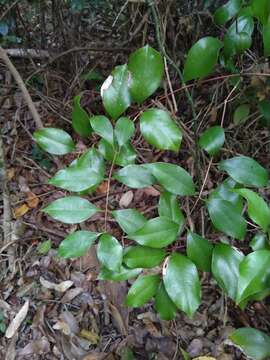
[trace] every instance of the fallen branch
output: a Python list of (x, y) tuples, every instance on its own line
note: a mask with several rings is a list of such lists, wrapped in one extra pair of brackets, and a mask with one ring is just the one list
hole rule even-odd
[(6, 53), (9, 57), (20, 58), (28, 58), (30, 57), (32, 59), (42, 59), (49, 58), (50, 56), (49, 52), (47, 50), (27, 49), (17, 48), (13, 48), (11, 49), (5, 49)]

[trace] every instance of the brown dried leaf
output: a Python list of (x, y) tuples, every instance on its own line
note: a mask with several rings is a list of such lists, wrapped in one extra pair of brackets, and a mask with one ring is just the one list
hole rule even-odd
[(32, 341), (26, 345), (23, 349), (19, 349), (17, 352), (17, 355), (19, 358), (23, 356), (28, 356), (33, 354), (37, 354), (39, 355), (47, 353), (51, 352), (50, 351), (50, 344), (47, 338), (43, 337), (43, 338), (36, 340)]
[(27, 199), (26, 200), (27, 205), (31, 208), (35, 208), (37, 207), (39, 203), (39, 199), (33, 192), (29, 191), (26, 195), (27, 195)]
[(30, 209), (26, 204), (24, 204), (14, 209), (14, 215), (17, 219), (21, 217), (27, 213)]
[(28, 299), (11, 322), (6, 330), (5, 336), (8, 338), (12, 338), (19, 328), (22, 323), (25, 319), (27, 315), (29, 308), (29, 301)]
[(68, 280), (64, 281), (59, 284), (54, 283), (47, 280), (42, 277), (40, 277), (40, 282), (42, 286), (48, 289), (52, 289), (56, 291), (63, 292), (64, 292), (70, 288), (73, 284), (73, 281)]
[(87, 339), (90, 343), (94, 345), (98, 344), (99, 340), (99, 335), (92, 331), (86, 330), (87, 329), (82, 329), (79, 334), (82, 338)]
[(99, 194), (106, 194), (108, 190), (108, 181), (105, 181), (103, 182), (97, 187), (96, 192)]
[(132, 201), (134, 196), (133, 191), (130, 190), (128, 191), (122, 195), (120, 200), (119, 203), (120, 207), (122, 208), (126, 208), (130, 205)]

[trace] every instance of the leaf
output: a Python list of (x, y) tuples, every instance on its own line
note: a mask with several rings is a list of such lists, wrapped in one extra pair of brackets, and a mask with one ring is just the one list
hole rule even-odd
[(35, 131), (33, 135), (34, 139), (43, 150), (51, 154), (58, 155), (63, 155), (71, 152), (75, 149), (75, 145), (72, 139), (68, 133), (63, 130), (55, 128), (42, 128)]
[(163, 282), (162, 281), (159, 285), (158, 291), (157, 291), (155, 299), (155, 308), (159, 315), (162, 320), (173, 320), (176, 316), (177, 308), (176, 306), (168, 295)]
[(118, 210), (112, 211), (112, 214), (121, 228), (125, 233), (130, 234), (135, 232), (142, 228), (147, 221), (147, 219), (138, 211), (134, 209), (124, 209), (122, 210)]
[(233, 121), (235, 125), (239, 125), (245, 123), (250, 113), (250, 105), (248, 104), (242, 104), (238, 106), (234, 112), (233, 119)]
[(164, 71), (164, 66), (162, 58), (160, 54), (154, 49), (148, 45), (139, 49), (132, 53), (129, 59), (128, 64), (128, 68), (131, 73), (131, 79), (130, 90), (132, 97), (136, 102), (141, 103), (155, 92), (161, 83)]
[(133, 147), (128, 143), (122, 146), (120, 149), (119, 154), (118, 152), (115, 158), (115, 151), (111, 145), (105, 140), (101, 139), (98, 146), (98, 149), (101, 155), (108, 161), (112, 162), (114, 158), (114, 162), (116, 165), (123, 166), (133, 165), (136, 159), (137, 155)]
[(225, 134), (223, 128), (219, 126), (209, 127), (200, 137), (199, 142), (200, 147), (203, 149), (212, 156), (216, 155), (222, 147), (224, 145), (225, 139)]
[(40, 280), (41, 285), (47, 289), (51, 289), (60, 292), (66, 292), (72, 285), (73, 287), (74, 282), (70, 280), (63, 281), (60, 283), (54, 283), (45, 279), (44, 279), (41, 275)]
[(152, 268), (159, 265), (163, 260), (166, 255), (166, 254), (165, 250), (161, 249), (156, 249), (143, 246), (132, 246), (127, 248), (125, 252), (123, 261), (129, 269), (130, 268)]
[(262, 24), (266, 24), (267, 23), (270, 12), (270, 4), (268, 0), (252, 0), (251, 3), (251, 5), (252, 15), (256, 17)]
[(207, 202), (207, 206), (210, 217), (213, 224), (215, 228), (236, 239), (243, 240), (245, 236), (246, 232), (247, 225), (245, 220), (238, 212), (230, 202), (217, 198), (210, 198)]
[(268, 179), (268, 174), (266, 170), (259, 163), (253, 159), (249, 157), (243, 156), (238, 156), (219, 162), (219, 169), (224, 171), (237, 182), (249, 186), (262, 187), (267, 185)]
[(147, 167), (143, 165), (129, 165), (119, 170), (114, 176), (115, 179), (124, 184), (132, 188), (142, 188), (147, 187), (155, 183), (155, 180), (151, 173)]
[(239, 266), (241, 262), (244, 258), (244, 256), (241, 252), (227, 244), (220, 243), (220, 244), (215, 245), (213, 252), (212, 261), (212, 272), (214, 277), (218, 284), (231, 299), (235, 300), (237, 295), (237, 291), (239, 275)]
[(92, 134), (92, 129), (90, 124), (89, 121), (89, 116), (86, 111), (82, 108), (80, 103), (81, 99), (81, 95), (76, 95), (73, 100), (72, 119), (72, 126), (75, 132), (79, 134), (79, 135), (83, 137), (87, 137)]
[(52, 246), (52, 242), (49, 238), (49, 240), (44, 241), (38, 245), (37, 250), (38, 254), (42, 254), (43, 255), (47, 254), (50, 250)]
[(270, 250), (270, 245), (268, 240), (266, 234), (262, 233), (259, 233), (255, 234), (250, 243), (251, 244), (249, 244), (253, 251), (260, 250)]
[(15, 335), (21, 325), (25, 319), (28, 313), (29, 309), (29, 301), (28, 299), (20, 309), (16, 315), (12, 320), (6, 330), (5, 334), (6, 338), (10, 339), (11, 338)]
[(115, 120), (122, 114), (124, 113), (126, 109), (130, 106), (131, 102), (131, 98), (129, 90), (130, 75), (129, 74), (128, 69), (126, 64), (120, 66), (116, 66), (112, 73), (110, 77), (106, 79), (101, 88), (101, 96), (103, 100), (103, 104), (105, 109), (110, 116)]
[(61, 243), (58, 250), (58, 254), (60, 257), (69, 258), (74, 258), (82, 256), (85, 254), (94, 242), (99, 236), (101, 234), (94, 232), (86, 231), (80, 230), (82, 231), (76, 231), (68, 235)]
[(253, 191), (248, 189), (237, 189), (233, 191), (235, 192), (242, 196), (247, 200), (248, 204), (248, 214), (252, 221), (257, 224), (258, 224), (266, 233), (270, 225), (270, 209), (269, 207), (262, 197), (261, 197)]
[(150, 145), (154, 146), (158, 149), (163, 150), (171, 150), (176, 152), (179, 151), (180, 146), (182, 138), (182, 132), (176, 124), (171, 118), (168, 112), (160, 109), (150, 109), (143, 112), (140, 118), (140, 130), (142, 134), (145, 139)]
[(99, 210), (95, 205), (91, 204), (88, 200), (81, 198), (77, 196), (67, 196), (67, 197), (55, 200), (50, 205), (43, 209), (43, 211), (51, 216), (55, 219), (63, 222), (69, 224), (74, 224), (82, 222), (86, 220), (98, 212)]
[(90, 122), (93, 129), (95, 133), (96, 133), (104, 139), (110, 144), (113, 146), (114, 146), (114, 141), (113, 128), (111, 124), (111, 123), (107, 117), (100, 115), (96, 116), (94, 116), (90, 118)]
[(187, 255), (190, 260), (195, 263), (195, 264), (200, 270), (210, 272), (211, 270), (211, 262), (212, 258), (213, 246), (208, 240), (192, 232), (188, 232), (187, 239)]
[(230, 0), (225, 4), (217, 9), (214, 14), (214, 19), (215, 23), (219, 25), (223, 25), (228, 21), (238, 14), (239, 10), (240, 10), (242, 5), (242, 1), (240, 0)]
[(266, 57), (270, 56), (270, 19), (268, 19), (267, 24), (266, 22), (263, 26), (263, 32), (262, 30), (263, 36), (264, 54)]
[(178, 225), (174, 222), (167, 218), (163, 217), (159, 217), (148, 220), (144, 225), (144, 226), (135, 232), (128, 234), (129, 239), (133, 240), (141, 245), (150, 247), (155, 248), (160, 248), (165, 247), (175, 241), (178, 233)]
[(122, 247), (116, 238), (108, 234), (104, 234), (100, 237), (97, 249), (97, 256), (100, 262), (108, 269), (112, 271), (119, 271), (120, 267), (122, 263), (123, 253), (123, 249)]
[(24, 204), (14, 209), (14, 215), (16, 219), (20, 218), (21, 217), (27, 213), (30, 209), (26, 204)]
[(160, 281), (160, 276), (158, 275), (147, 275), (143, 276), (140, 276), (133, 284), (129, 290), (125, 302), (127, 306), (132, 307), (140, 307), (150, 300), (156, 293), (157, 292)]
[(185, 220), (184, 216), (180, 208), (176, 195), (174, 195), (168, 192), (164, 191), (160, 196), (159, 202), (158, 209), (159, 216), (164, 217), (166, 217), (170, 219), (179, 225), (179, 226), (180, 232), (184, 226)]
[(232, 333), (229, 337), (232, 342), (243, 351), (246, 356), (251, 358), (255, 360), (262, 360), (266, 359), (270, 357), (270, 337), (262, 331), (257, 330), (253, 328), (239, 328)]
[(196, 266), (185, 256), (181, 254), (177, 253), (172, 253), (169, 258), (167, 268), (163, 279), (166, 290), (169, 296), (178, 308), (184, 312), (191, 318), (197, 309), (200, 304), (201, 296), (200, 285), (199, 278)]
[(135, 129), (133, 122), (127, 117), (122, 117), (118, 119), (115, 126), (115, 136), (118, 144), (120, 148), (124, 145), (127, 144), (131, 137), (134, 135)]
[(202, 78), (208, 75), (215, 70), (213, 69), (217, 63), (219, 52), (223, 45), (221, 41), (216, 38), (208, 36), (210, 37), (205, 37), (196, 42), (191, 48), (188, 53), (186, 61), (184, 65), (184, 77), (185, 81), (188, 81), (194, 79)]
[(121, 281), (129, 280), (130, 279), (136, 277), (141, 273), (142, 269), (138, 268), (139, 269), (129, 269), (123, 266), (121, 266), (119, 272), (114, 272), (104, 267), (102, 267), (98, 277), (99, 280)]
[(168, 191), (176, 195), (193, 195), (195, 191), (194, 182), (193, 184), (192, 178), (188, 172), (181, 167), (173, 164), (158, 162), (157, 163), (147, 164), (147, 166), (151, 171), (153, 175), (161, 186)]
[(265, 126), (269, 127), (270, 125), (270, 101), (265, 99), (258, 103), (258, 109), (263, 117), (261, 121), (262, 125)]

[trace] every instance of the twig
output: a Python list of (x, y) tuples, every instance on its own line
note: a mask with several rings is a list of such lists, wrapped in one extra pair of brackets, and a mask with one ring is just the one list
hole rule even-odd
[(227, 106), (227, 104), (231, 96), (238, 86), (238, 85), (240, 81), (241, 80), (239, 80), (230, 92), (226, 98), (224, 102), (224, 104), (222, 116), (221, 123), (221, 127), (223, 127), (224, 123), (226, 110)]
[(0, 18), (0, 22), (4, 19), (9, 12), (19, 1), (20, 0), (15, 0), (2, 14)]
[(104, 228), (105, 232), (107, 231), (107, 227), (108, 209), (109, 197), (110, 191), (110, 187), (112, 174), (116, 158), (119, 152), (115, 151), (114, 157), (111, 165), (108, 177), (107, 189), (106, 194), (105, 214), (104, 217)]

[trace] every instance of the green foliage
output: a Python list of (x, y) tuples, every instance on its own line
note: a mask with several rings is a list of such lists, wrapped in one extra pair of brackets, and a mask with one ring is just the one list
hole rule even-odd
[(202, 149), (203, 149), (212, 156), (216, 155), (224, 144), (225, 140), (225, 134), (223, 128), (219, 126), (215, 126), (206, 130), (201, 136), (199, 140), (199, 144)]
[(43, 128), (35, 131), (34, 135), (33, 135), (35, 140), (41, 148), (49, 153), (57, 155), (63, 155), (73, 151), (76, 148), (73, 141), (69, 134), (64, 131), (60, 129), (52, 128)]
[(89, 136), (92, 132), (92, 129), (89, 120), (89, 116), (85, 110), (81, 107), (81, 102), (80, 104), (81, 99), (81, 95), (77, 95), (73, 100), (74, 106), (73, 105), (72, 116), (72, 126), (75, 132), (79, 134), (80, 136), (85, 137)]

